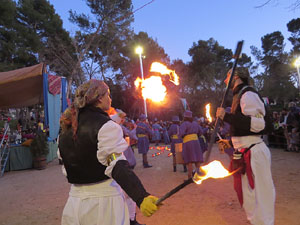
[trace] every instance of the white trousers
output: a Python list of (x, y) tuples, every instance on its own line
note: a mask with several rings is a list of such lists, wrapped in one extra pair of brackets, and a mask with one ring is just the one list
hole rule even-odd
[(274, 225), (275, 198), (275, 190), (272, 178), (271, 169), (271, 155), (269, 150), (263, 141), (262, 143), (258, 144), (251, 148), (251, 165), (254, 178), (254, 184), (255, 186), (253, 191), (249, 185), (247, 175), (242, 175), (243, 205), (247, 215), (248, 220), (254, 225)]
[(128, 210), (124, 195), (122, 190), (118, 184), (114, 180), (110, 179), (109, 180), (99, 183), (87, 185), (72, 185), (70, 190), (69, 197), (63, 211), (62, 220), (61, 224), (64, 225), (129, 225), (130, 222)]

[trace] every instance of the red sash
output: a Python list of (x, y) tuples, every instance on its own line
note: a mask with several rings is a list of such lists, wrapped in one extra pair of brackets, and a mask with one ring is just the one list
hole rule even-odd
[[(252, 172), (251, 163), (251, 150), (247, 148), (244, 148), (239, 151), (243, 153), (243, 156), (245, 164), (245, 169), (249, 184), (252, 189), (254, 189), (254, 180)], [(238, 198), (241, 205), (242, 207), (243, 203), (243, 197), (242, 186), (241, 175), (243, 175), (239, 172), (233, 174), (234, 180), (234, 188), (237, 193)], [(230, 168), (232, 165), (232, 160), (231, 163)]]

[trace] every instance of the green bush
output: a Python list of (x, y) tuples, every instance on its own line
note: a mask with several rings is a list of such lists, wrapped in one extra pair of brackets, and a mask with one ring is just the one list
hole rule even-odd
[(47, 156), (48, 152), (49, 154), (49, 149), (47, 141), (47, 137), (45, 133), (39, 132), (38, 132), (32, 142), (30, 146), (30, 150), (33, 156), (34, 157)]

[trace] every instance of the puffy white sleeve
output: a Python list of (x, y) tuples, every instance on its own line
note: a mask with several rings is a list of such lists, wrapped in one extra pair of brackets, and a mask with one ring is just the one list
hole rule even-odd
[[(111, 175), (113, 168), (118, 160), (126, 160), (125, 155), (124, 157), (123, 153), (128, 147), (127, 143), (123, 137), (123, 132), (121, 126), (111, 120), (110, 120), (102, 126), (98, 132), (98, 144), (97, 157), (99, 162), (107, 167), (105, 171), (105, 175), (112, 177)], [(113, 161), (108, 166), (107, 158), (113, 153), (121, 154)]]
[(242, 95), (240, 102), (241, 110), (244, 115), (252, 117), (251, 118), (251, 124), (250, 131), (257, 133), (264, 129), (265, 125), (264, 114), (265, 116), (265, 108), (264, 104), (256, 93), (248, 91)]

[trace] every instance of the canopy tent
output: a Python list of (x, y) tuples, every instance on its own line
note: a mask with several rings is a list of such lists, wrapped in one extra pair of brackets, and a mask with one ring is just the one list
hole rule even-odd
[[(44, 63), (33, 66), (6, 72), (0, 72), (0, 109), (26, 107), (38, 104), (44, 104), (44, 111), (45, 119), (44, 124), (47, 128), (49, 124), (49, 135), (50, 141), (48, 138), (49, 153), (47, 156), (47, 162), (51, 161), (56, 158), (57, 146), (55, 139), (57, 138), (59, 131), (59, 122), (60, 114), (67, 108), (66, 93), (66, 79), (63, 77), (51, 75), (47, 74)], [(9, 157), (8, 170), (17, 170), (31, 168), (32, 166), (32, 157), (28, 148), (20, 145), (12, 146), (11, 144)]]
[(45, 67), (47, 66), (41, 62), (40, 64), (7, 72), (0, 72), (0, 109), (15, 108), (31, 106), (35, 104), (39, 104), (44, 103), (45, 119), (44, 124), (49, 127), (49, 137), (52, 139), (56, 139), (59, 131), (59, 121), (60, 113), (64, 111), (67, 107), (66, 94), (66, 80), (64, 77), (48, 75)]
[(43, 77), (44, 63), (39, 63), (41, 64), (6, 72), (0, 72), (0, 109), (7, 108), (16, 108), (29, 106), (40, 103), (44, 103), (43, 94)]

